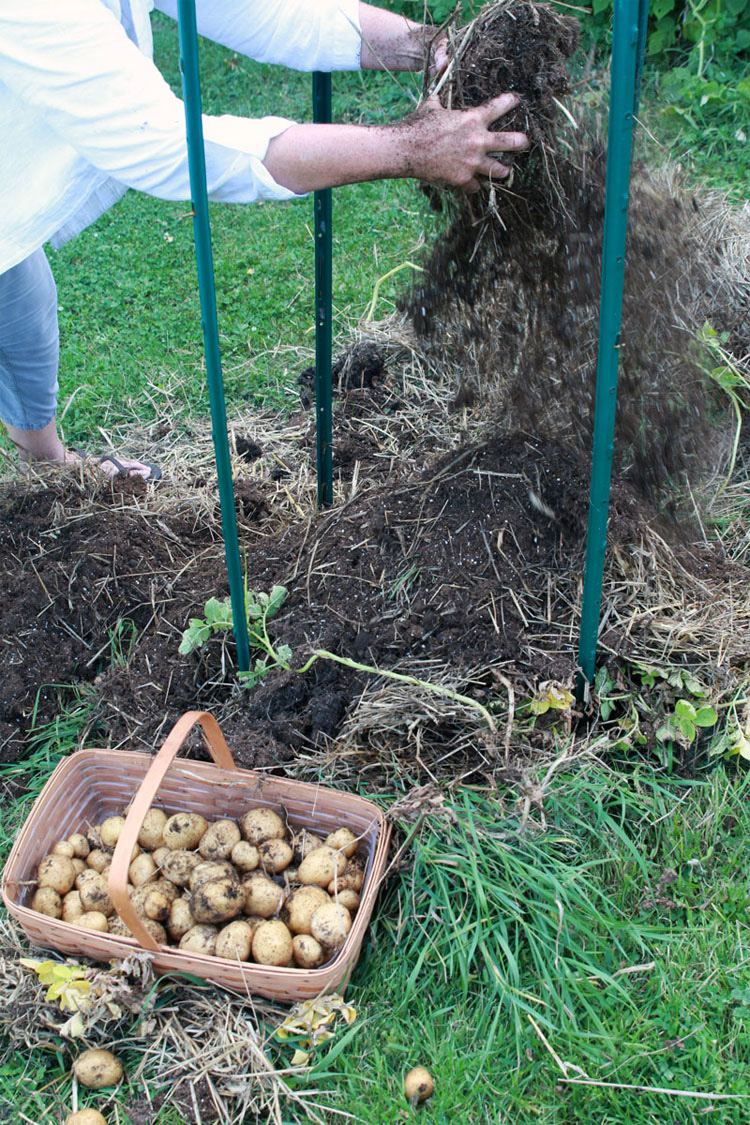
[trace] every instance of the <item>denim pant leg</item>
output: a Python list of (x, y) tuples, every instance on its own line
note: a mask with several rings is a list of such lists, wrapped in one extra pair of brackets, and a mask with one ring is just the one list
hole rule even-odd
[(26, 259), (0, 275), (0, 420), (21, 430), (41, 430), (54, 418), (57, 409), (59, 347), (56, 286), (44, 251), (40, 248)]

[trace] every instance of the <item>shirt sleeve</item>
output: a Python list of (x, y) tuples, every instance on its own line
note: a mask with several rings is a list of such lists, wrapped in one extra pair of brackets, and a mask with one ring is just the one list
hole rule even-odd
[[(361, 40), (358, 0), (196, 0), (196, 14), (198, 30), (201, 35), (260, 62), (281, 64), (297, 70), (312, 71), (360, 70)], [(177, 0), (155, 0), (155, 8), (173, 17), (177, 18)]]
[[(125, 185), (165, 199), (190, 199), (190, 189), (184, 109), (152, 62), (131, 42), (115, 17), (99, 0), (2, 0), (0, 7), (0, 82), (42, 117), (48, 126), (92, 165)], [(294, 194), (276, 183), (262, 163), (270, 140), (293, 123), (277, 116), (260, 119), (203, 116), (208, 190), (211, 199), (235, 202), (293, 198)]]

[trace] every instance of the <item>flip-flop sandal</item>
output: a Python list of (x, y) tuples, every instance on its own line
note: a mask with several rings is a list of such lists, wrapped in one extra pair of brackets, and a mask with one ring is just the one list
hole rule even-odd
[(109, 462), (114, 465), (117, 471), (110, 479), (120, 476), (131, 477), (139, 476), (148, 483), (154, 483), (162, 479), (162, 471), (158, 465), (147, 462), (139, 462), (150, 470), (148, 475), (144, 475), (133, 468), (125, 465), (115, 454), (104, 454), (96, 458), (84, 449), (77, 448), (73, 450), (83, 461), (93, 460), (95, 464), (101, 465), (105, 462)]
[(162, 470), (155, 464), (143, 461), (139, 463), (149, 469), (149, 473), (146, 476), (133, 467), (125, 465), (115, 454), (105, 454), (95, 459), (98, 465), (108, 462), (114, 465), (117, 471), (111, 479), (121, 476), (128, 477), (139, 477), (149, 483), (154, 483), (158, 481), (162, 478)]

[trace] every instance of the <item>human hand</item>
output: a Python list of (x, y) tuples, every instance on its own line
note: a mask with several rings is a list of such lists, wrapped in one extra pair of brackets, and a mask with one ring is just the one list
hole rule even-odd
[(427, 67), (430, 80), (433, 81), (440, 77), (446, 69), (450, 60), (448, 52), (448, 38), (447, 34), (443, 33), (431, 43), (429, 51), (428, 65)]
[(505, 93), (478, 107), (462, 110), (447, 110), (434, 95), (400, 125), (409, 140), (410, 169), (407, 173), (430, 183), (453, 186), (469, 193), (480, 190), (482, 177), (502, 180), (511, 170), (498, 154), (522, 151), (530, 144), (526, 134), (519, 132), (491, 131), (490, 126), (518, 105), (520, 98), (512, 93)]

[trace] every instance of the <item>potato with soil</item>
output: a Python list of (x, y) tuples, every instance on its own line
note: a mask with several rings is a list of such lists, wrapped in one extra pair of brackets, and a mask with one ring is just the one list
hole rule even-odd
[(31, 901), (30, 908), (38, 913), (57, 919), (63, 917), (63, 910), (64, 900), (56, 890), (50, 886), (42, 886), (37, 889)]
[(192, 914), (188, 901), (184, 898), (178, 898), (171, 904), (170, 911), (166, 924), (167, 931), (172, 939), (177, 942), (192, 928), (196, 925), (196, 921)]
[(62, 896), (72, 889), (76, 879), (76, 870), (70, 858), (59, 855), (47, 855), (40, 861), (37, 872), (37, 882), (39, 887), (50, 887)]
[(109, 922), (107, 917), (102, 911), (96, 910), (91, 910), (83, 912), (72, 920), (72, 924), (82, 928), (104, 933), (109, 932)]
[(62, 921), (71, 922), (85, 912), (80, 897), (80, 893), (76, 890), (72, 890), (62, 899)]
[(242, 873), (247, 873), (257, 869), (260, 863), (260, 855), (257, 847), (245, 840), (240, 840), (232, 849), (230, 857), (230, 861), (237, 870)]
[(109, 896), (107, 876), (95, 873), (94, 876), (84, 882), (79, 889), (80, 898), (84, 911), (98, 911), (107, 916), (112, 915), (115, 911)]
[(209, 826), (208, 821), (198, 813), (178, 813), (169, 817), (163, 829), (164, 844), (172, 850), (182, 850), (190, 852), (196, 849)]
[(254, 934), (257, 927), (244, 920), (237, 920), (231, 922), (220, 931), (216, 940), (215, 955), (224, 958), (236, 961), (249, 961)]
[(91, 849), (86, 859), (86, 864), (88, 868), (96, 872), (101, 873), (111, 864), (111, 855), (100, 848)]
[(338, 829), (325, 838), (324, 844), (336, 850), (342, 851), (349, 860), (354, 856), (358, 848), (359, 840), (351, 830), (344, 827)]
[(100, 827), (99, 833), (103, 847), (112, 849), (116, 846), (125, 823), (125, 817), (115, 815), (107, 818), (103, 821)]
[(318, 968), (328, 960), (330, 956), (319, 942), (309, 934), (298, 934), (293, 937), (292, 943), (293, 947), (293, 958), (296, 965), (301, 968), (308, 969)]
[(241, 838), (240, 829), (233, 820), (223, 819), (215, 822), (209, 826), (201, 838), (198, 849), (202, 857), (207, 860), (228, 860), (234, 846), (240, 842)]
[(245, 896), (237, 880), (224, 877), (209, 880), (198, 887), (192, 897), (191, 910), (197, 922), (217, 925), (236, 917), (242, 910), (245, 903)]
[(293, 850), (289, 843), (280, 839), (274, 839), (262, 842), (258, 848), (261, 866), (268, 875), (279, 874), (289, 867), (293, 858)]
[(187, 886), (193, 869), (201, 862), (199, 854), (182, 849), (171, 850), (162, 862), (161, 869), (163, 876), (170, 882), (179, 887)]
[(257, 915), (267, 919), (278, 913), (282, 908), (284, 901), (284, 894), (283, 889), (261, 872), (252, 872), (242, 880), (242, 890), (244, 894), (244, 901), (243, 910), (248, 915)]
[(65, 1120), (64, 1125), (107, 1125), (106, 1119), (99, 1111), (92, 1108), (84, 1108), (69, 1115)]
[(302, 829), (293, 835), (291, 843), (293, 848), (295, 861), (299, 865), (308, 853), (323, 845), (324, 840), (306, 829)]
[(347, 864), (344, 874), (328, 885), (328, 892), (333, 895), (335, 891), (340, 891), (349, 889), (361, 892), (364, 882), (365, 873), (363, 865), (360, 860), (354, 859)]
[(137, 838), (138, 845), (145, 851), (152, 853), (164, 845), (163, 832), (168, 819), (166, 813), (160, 809), (152, 806), (146, 813)]
[(72, 860), (76, 854), (73, 845), (68, 840), (64, 840), (58, 842), (54, 845), (50, 854), (64, 856)]
[(330, 902), (330, 897), (323, 888), (313, 885), (307, 885), (294, 891), (287, 903), (290, 930), (296, 934), (310, 934), (310, 920), (317, 907)]
[(344, 943), (352, 925), (350, 912), (344, 906), (338, 905), (333, 901), (315, 908), (310, 920), (310, 931), (313, 937), (328, 950), (337, 951)]
[(273, 810), (269, 808), (255, 808), (245, 813), (240, 820), (240, 827), (243, 839), (257, 846), (267, 840), (274, 839), (284, 839), (286, 835), (286, 829), (282, 818)]
[(231, 863), (227, 861), (204, 861), (198, 863), (191, 872), (188, 885), (191, 892), (195, 892), (200, 885), (208, 881), (218, 878), (228, 878), (239, 883), (237, 875)]
[(300, 865), (298, 871), (299, 881), (304, 884), (314, 884), (325, 888), (335, 879), (343, 876), (347, 864), (346, 855), (327, 846), (323, 845), (307, 854)]
[(218, 935), (218, 930), (215, 926), (206, 924), (197, 924), (187, 931), (179, 941), (179, 950), (210, 956), (215, 955), (216, 944)]
[(96, 1090), (106, 1087), (115, 1085), (123, 1078), (123, 1067), (118, 1058), (109, 1051), (101, 1048), (95, 1048), (83, 1052), (73, 1063), (73, 1072), (80, 1083), (87, 1088)]
[(286, 925), (279, 919), (262, 923), (256, 930), (252, 943), (252, 954), (253, 960), (260, 964), (275, 966), (287, 966), (293, 958), (293, 943), (292, 936)]
[(137, 886), (143, 884), (152, 879), (156, 872), (156, 865), (151, 855), (145, 852), (138, 855), (131, 863), (128, 870), (128, 877), (132, 885)]

